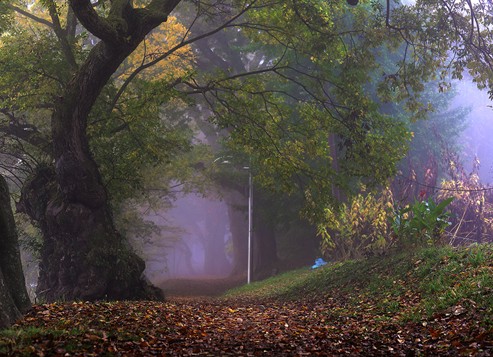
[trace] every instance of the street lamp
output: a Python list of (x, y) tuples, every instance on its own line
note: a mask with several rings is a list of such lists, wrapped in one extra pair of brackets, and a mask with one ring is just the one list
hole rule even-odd
[[(250, 166), (244, 166), (243, 169), (248, 171), (249, 175), (248, 182), (248, 243), (247, 272), (247, 284), (251, 284), (252, 259), (252, 245), (253, 223), (253, 182), (252, 171)], [(213, 163), (220, 161), (221, 164), (230, 164), (231, 162), (227, 159), (232, 157), (230, 156), (223, 157), (219, 157), (214, 160)]]
[(253, 182), (251, 168), (247, 166), (243, 168), (249, 170), (248, 199), (248, 250), (247, 273), (247, 284), (250, 284), (251, 280), (251, 271), (252, 249), (252, 239), (253, 217)]

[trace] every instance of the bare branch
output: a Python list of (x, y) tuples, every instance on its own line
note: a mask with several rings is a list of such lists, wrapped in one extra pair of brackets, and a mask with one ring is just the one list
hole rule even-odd
[(49, 28), (53, 29), (53, 24), (50, 22), (33, 14), (18, 7), (17, 6), (6, 3), (7, 4), (3, 4), (8, 8), (34, 21), (49, 27)]

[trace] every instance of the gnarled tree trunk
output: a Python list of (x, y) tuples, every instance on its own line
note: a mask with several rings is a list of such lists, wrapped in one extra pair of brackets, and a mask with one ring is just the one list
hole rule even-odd
[(93, 48), (84, 62), (76, 71), (56, 103), (52, 119), (54, 167), (45, 167), (38, 171), (23, 190), (19, 208), (38, 222), (44, 237), (37, 294), (49, 301), (60, 299), (82, 299), (86, 300), (144, 298), (152, 297), (156, 291), (151, 292), (141, 275), (144, 269), (144, 262), (131, 251), (114, 226), (107, 195), (97, 166), (90, 152), (86, 130), (88, 116), (102, 89), (119, 66), (153, 28), (164, 22), (179, 0), (155, 0), (147, 8), (135, 9), (129, 1), (112, 1), (108, 19), (98, 16), (90, 0), (71, 0), (70, 4), (80, 22), (101, 41)]
[(12, 214), (10, 198), (7, 184), (4, 178), (0, 174), (0, 276), (0, 328), (4, 328), (9, 326), (30, 308), (30, 302), (25, 285), (25, 281), (22, 269), (19, 250), (18, 241), (13, 214)]

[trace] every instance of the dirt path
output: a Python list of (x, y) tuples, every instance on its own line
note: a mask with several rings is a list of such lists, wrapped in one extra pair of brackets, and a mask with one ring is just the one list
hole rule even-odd
[(246, 278), (242, 276), (236, 276), (238, 277), (219, 278), (209, 277), (211, 278), (206, 277), (199, 279), (195, 278), (193, 279), (189, 278), (171, 279), (161, 281), (156, 284), (156, 286), (163, 290), (164, 293), (167, 298), (178, 296), (218, 296), (230, 289), (244, 284)]

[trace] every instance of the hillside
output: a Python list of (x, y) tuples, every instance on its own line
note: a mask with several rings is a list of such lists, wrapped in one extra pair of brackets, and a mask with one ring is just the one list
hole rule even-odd
[(317, 301), (344, 297), (349, 307), (361, 306), (363, 300), (379, 318), (390, 318), (402, 321), (428, 318), (436, 313), (446, 313), (447, 309), (462, 307), (469, 312), (477, 311), (486, 325), (493, 327), (493, 245), (484, 244), (461, 248), (444, 247), (438, 248), (429, 248), (387, 256), (360, 260), (334, 263), (314, 270), (307, 268), (290, 272), (250, 285), (231, 290), (224, 296), (232, 298), (270, 299), (293, 300), (300, 299)]

